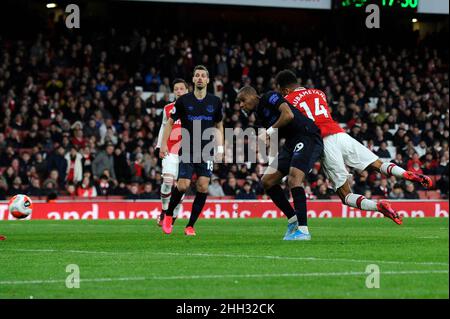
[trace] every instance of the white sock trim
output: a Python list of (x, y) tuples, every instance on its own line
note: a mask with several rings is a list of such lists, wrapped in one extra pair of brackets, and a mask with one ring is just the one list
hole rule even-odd
[(287, 220), (289, 221), (287, 222), (292, 223), (297, 222), (297, 216), (295, 215), (293, 216)]

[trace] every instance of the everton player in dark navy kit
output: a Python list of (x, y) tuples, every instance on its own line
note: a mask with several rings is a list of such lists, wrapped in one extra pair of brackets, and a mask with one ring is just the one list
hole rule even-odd
[[(190, 186), (192, 176), (195, 171), (197, 178), (197, 192), (192, 207), (191, 217), (185, 231), (186, 236), (196, 236), (194, 225), (202, 210), (206, 200), (210, 178), (212, 174), (214, 161), (222, 161), (224, 149), (222, 114), (222, 104), (219, 98), (206, 92), (209, 81), (209, 74), (207, 69), (201, 65), (194, 68), (193, 82), (195, 87), (193, 93), (186, 94), (178, 98), (172, 110), (172, 114), (165, 127), (159, 156), (163, 158), (168, 154), (167, 141), (171, 131), (173, 123), (179, 119), (181, 121), (182, 141), (180, 152), (180, 161), (177, 186), (174, 190), (166, 213), (163, 220), (162, 227), (164, 233), (168, 234), (172, 233), (173, 211), (180, 201), (183, 195)], [(215, 137), (216, 145), (211, 147), (212, 140), (204, 137)]]
[[(272, 137), (278, 136), (279, 140), (285, 138), (285, 143), (274, 160), (269, 165), (262, 179), (263, 185), (266, 192), (277, 206), (287, 216), (289, 223), (284, 240), (310, 240), (311, 236), (307, 226), (306, 196), (302, 184), (306, 174), (311, 170), (315, 162), (320, 160), (323, 149), (323, 143), (320, 131), (313, 121), (305, 116), (285, 100), (282, 95), (277, 92), (269, 92), (260, 97), (254, 88), (247, 86), (239, 91), (237, 98), (242, 111), (247, 116), (254, 112), (260, 125), (265, 128), (267, 136)], [(284, 176), (288, 176), (288, 182), (294, 202), (294, 209), (285, 196), (279, 184)]]

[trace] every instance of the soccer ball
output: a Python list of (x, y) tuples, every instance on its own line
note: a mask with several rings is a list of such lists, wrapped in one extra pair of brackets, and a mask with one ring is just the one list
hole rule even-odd
[(9, 200), (8, 207), (9, 211), (12, 216), (18, 219), (23, 219), (31, 215), (33, 205), (31, 200), (27, 195), (19, 194), (14, 196)]

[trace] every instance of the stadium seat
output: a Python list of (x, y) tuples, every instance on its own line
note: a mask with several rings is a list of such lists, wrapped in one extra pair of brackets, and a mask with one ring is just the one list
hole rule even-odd
[(441, 199), (441, 196), (440, 191), (427, 191), (427, 195), (428, 199), (433, 200)]
[(19, 154), (22, 155), (23, 153), (27, 153), (26, 152), (31, 154), (32, 152), (32, 148), (23, 148), (19, 149)]
[(428, 199), (427, 191), (426, 191), (420, 190), (422, 191), (417, 191), (419, 195), (419, 198), (422, 199)]
[(244, 179), (237, 179), (237, 185), (240, 187), (242, 187), (244, 184), (246, 180)]
[(46, 127), (50, 125), (52, 121), (51, 119), (41, 119), (39, 122), (40, 126), (45, 128)]

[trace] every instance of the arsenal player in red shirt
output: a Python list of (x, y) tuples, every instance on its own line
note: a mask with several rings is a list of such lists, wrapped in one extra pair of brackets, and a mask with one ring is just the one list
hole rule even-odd
[(301, 87), (298, 83), (296, 75), (291, 70), (283, 70), (276, 77), (276, 83), (279, 91), (284, 95), (286, 100), (316, 123), (321, 131), (324, 144), (324, 152), (322, 162), (325, 173), (332, 183), (335, 190), (344, 204), (356, 208), (369, 211), (378, 211), (398, 224), (403, 224), (401, 219), (388, 202), (384, 201), (376, 202), (358, 194), (353, 194), (348, 178), (352, 175), (346, 170), (346, 165), (362, 171), (370, 167), (385, 175), (421, 183), (425, 187), (429, 189), (432, 185), (432, 180), (427, 176), (407, 171), (393, 163), (383, 162), (371, 151), (345, 132), (332, 117), (327, 102), (326, 95), (320, 90)]
[[(162, 222), (165, 212), (168, 208), (174, 183), (174, 181), (178, 179), (179, 156), (179, 151), (181, 143), (181, 121), (178, 120), (173, 123), (171, 134), (167, 142), (168, 154), (162, 161), (162, 172), (163, 182), (161, 186), (161, 191), (160, 193), (162, 205), (162, 212), (158, 219), (158, 225), (162, 227)], [(161, 146), (164, 129), (171, 114), (176, 101), (164, 106), (163, 114), (163, 118), (158, 137), (157, 146), (158, 150)], [(175, 79), (173, 82), (173, 91), (176, 99), (189, 92), (188, 86), (187, 82), (182, 79)], [(173, 221), (174, 222), (180, 211), (181, 207), (181, 201), (174, 210)]]

